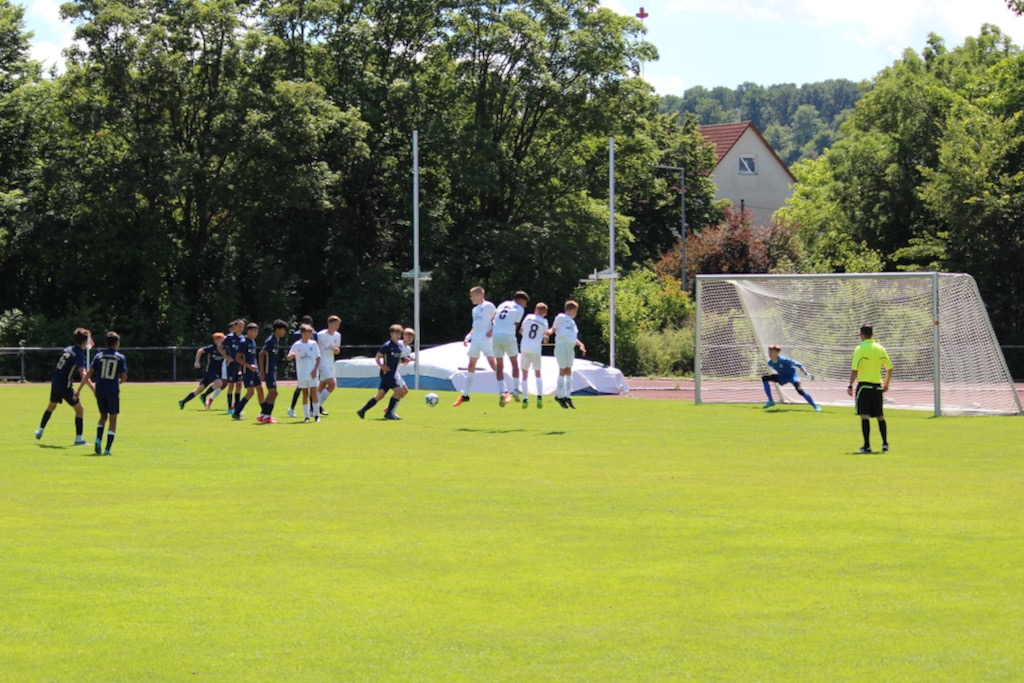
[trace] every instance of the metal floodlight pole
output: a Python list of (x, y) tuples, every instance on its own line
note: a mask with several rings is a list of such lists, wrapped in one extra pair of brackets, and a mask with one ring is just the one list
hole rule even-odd
[(681, 167), (664, 165), (653, 165), (657, 168), (680, 171), (681, 218), (681, 228), (680, 232), (681, 244), (681, 287), (683, 291), (687, 291), (687, 255), (686, 248), (687, 228), (685, 206), (685, 168)]
[(419, 356), (421, 331), (420, 310), (420, 265), (419, 242), (419, 167), (418, 144), (418, 130), (414, 130), (412, 135), (413, 157), (413, 256), (414, 304), (414, 328), (416, 332), (414, 344), (414, 388), (419, 391), (420, 385), (420, 375)]
[(614, 276), (616, 266), (615, 261), (615, 160), (614, 137), (609, 137), (609, 144), (609, 269), (611, 276), (609, 286), (610, 297), (609, 306), (609, 335), (610, 339), (609, 354), (609, 367), (616, 368), (616, 346), (615, 342), (616, 336), (615, 320), (616, 316), (615, 307), (615, 288), (616, 280)]

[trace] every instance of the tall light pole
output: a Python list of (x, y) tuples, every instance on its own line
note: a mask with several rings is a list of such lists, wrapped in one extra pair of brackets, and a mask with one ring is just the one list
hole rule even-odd
[(615, 275), (616, 270), (615, 257), (615, 148), (614, 137), (609, 137), (609, 146), (609, 251), (610, 296), (609, 309), (609, 335), (610, 339), (609, 352), (609, 367), (616, 368), (616, 348), (615, 341), (616, 337), (615, 306)]
[(686, 242), (687, 230), (685, 206), (685, 170), (683, 167), (655, 164), (654, 168), (680, 171), (681, 218), (681, 227), (680, 231), (681, 245), (681, 286), (683, 291), (687, 291), (687, 263)]
[(420, 270), (419, 247), (419, 167), (418, 129), (412, 132), (413, 180), (413, 269), (402, 273), (402, 277), (414, 279), (414, 319), (413, 326), (416, 331), (414, 346), (414, 389), (419, 389), (420, 383), (419, 357), (421, 332), (420, 317), (420, 298), (421, 282), (431, 280), (431, 272), (424, 273)]

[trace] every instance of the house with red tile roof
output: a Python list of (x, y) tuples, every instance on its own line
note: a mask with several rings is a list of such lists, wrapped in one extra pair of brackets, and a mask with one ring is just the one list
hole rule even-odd
[(758, 225), (768, 225), (774, 212), (783, 206), (792, 193), (791, 186), (797, 181), (786, 165), (752, 122), (747, 122), (701, 126), (699, 130), (706, 140), (715, 146), (717, 162), (712, 174), (716, 187), (715, 199), (728, 199), (736, 209), (742, 207), (753, 214), (754, 223)]

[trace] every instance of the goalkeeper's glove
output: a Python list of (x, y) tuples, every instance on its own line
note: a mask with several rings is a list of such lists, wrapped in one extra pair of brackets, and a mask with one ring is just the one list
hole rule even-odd
[(814, 380), (814, 375), (808, 372), (805, 372), (807, 378), (811, 380)]

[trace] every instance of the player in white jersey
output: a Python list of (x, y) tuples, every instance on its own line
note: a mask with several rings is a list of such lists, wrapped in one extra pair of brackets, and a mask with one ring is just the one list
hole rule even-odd
[(338, 315), (331, 315), (328, 319), (328, 327), (316, 333), (315, 340), (320, 349), (321, 359), (318, 372), (319, 378), (318, 390), (319, 408), (319, 415), (327, 416), (323, 406), (326, 400), (336, 388), (335, 367), (335, 356), (340, 352), (341, 338), (339, 330), (341, 319)]
[[(485, 356), (490, 367), (495, 369), (495, 362), (492, 347), (492, 337), (493, 333), (492, 324), (496, 309), (493, 303), (485, 299), (485, 290), (479, 286), (475, 286), (470, 291), (470, 297), (473, 304), (473, 325), (471, 331), (464, 339), (464, 345), (469, 346), (468, 355), (469, 359), (467, 368), (468, 374), (464, 391), (452, 405), (456, 407), (469, 400), (469, 395), (474, 379), (477, 362), (481, 353)], [(499, 395), (503, 392), (499, 386)]]
[(543, 386), (541, 370), (542, 344), (548, 332), (549, 324), (546, 318), (548, 307), (544, 302), (538, 302), (535, 307), (534, 313), (525, 316), (520, 326), (521, 338), (520, 346), (523, 389), (522, 408), (528, 408), (528, 383), (529, 371), (532, 367), (535, 372), (536, 393), (537, 397), (536, 404), (538, 408), (543, 408)]
[(565, 304), (563, 313), (559, 313), (547, 334), (555, 333), (556, 337), (555, 346), (555, 355), (559, 368), (559, 375), (556, 390), (556, 401), (564, 408), (575, 408), (571, 398), (572, 386), (572, 367), (575, 355), (575, 348), (579, 347), (583, 355), (587, 354), (585, 347), (578, 337), (579, 331), (575, 319), (578, 312), (578, 303), (569, 299)]
[[(503, 406), (512, 401), (512, 395), (518, 401), (521, 397), (519, 382), (518, 346), (516, 339), (517, 330), (525, 312), (525, 307), (529, 302), (529, 296), (523, 291), (517, 291), (512, 300), (505, 301), (497, 307), (493, 322), (493, 338), (492, 343), (495, 360), (495, 369), (500, 398), (499, 405)], [(506, 355), (509, 357), (511, 370), (511, 387), (506, 386), (507, 381), (504, 374), (503, 360)]]
[(312, 340), (313, 330), (309, 324), (303, 324), (300, 328), (301, 339), (292, 344), (287, 359), (295, 361), (298, 388), (301, 389), (305, 422), (309, 422), (312, 416), (316, 422), (320, 421), (317, 391), (319, 367), (321, 363), (321, 352), (318, 343)]

